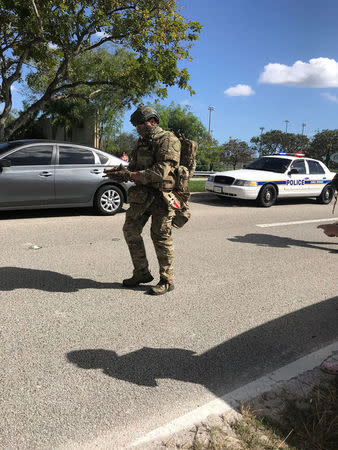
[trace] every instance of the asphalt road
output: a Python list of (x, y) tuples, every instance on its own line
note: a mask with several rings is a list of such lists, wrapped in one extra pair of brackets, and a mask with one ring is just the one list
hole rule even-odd
[[(285, 225), (289, 221), (332, 220), (332, 205), (318, 205), (314, 200), (284, 201), (271, 208), (258, 208), (247, 202), (225, 202), (205, 193), (192, 195), (192, 218), (185, 228), (174, 231), (176, 250), (176, 290), (161, 297), (147, 296), (145, 287), (132, 290), (121, 288), (121, 280), (131, 274), (132, 267), (122, 233), (124, 213), (111, 217), (99, 217), (86, 210), (1, 213), (0, 227), (2, 238), (0, 276), (1, 357), (0, 372), (0, 449), (97, 448), (122, 448), (147, 432), (209, 401), (330, 343), (337, 339), (338, 308), (337, 273), (338, 239), (327, 237), (316, 227), (320, 221)], [(148, 226), (145, 230), (145, 240), (153, 273), (158, 272)]]

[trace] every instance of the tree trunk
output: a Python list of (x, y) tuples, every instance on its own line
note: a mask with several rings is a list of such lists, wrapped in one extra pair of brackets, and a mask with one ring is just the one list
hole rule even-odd
[(0, 121), (0, 142), (3, 142), (5, 139), (5, 125), (4, 121)]

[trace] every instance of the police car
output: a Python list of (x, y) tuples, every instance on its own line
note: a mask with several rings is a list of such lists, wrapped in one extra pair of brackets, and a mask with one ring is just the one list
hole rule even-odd
[(229, 197), (243, 199), (256, 200), (260, 206), (267, 207), (271, 206), (276, 202), (277, 198), (296, 197), (316, 197), (319, 202), (326, 204), (330, 203), (335, 192), (330, 184), (335, 174), (328, 169), (322, 162), (314, 159), (305, 157), (305, 153), (280, 153), (277, 155), (271, 155), (262, 157), (250, 163), (242, 169), (220, 172), (210, 175), (205, 185), (205, 190), (214, 193), (221, 198)]

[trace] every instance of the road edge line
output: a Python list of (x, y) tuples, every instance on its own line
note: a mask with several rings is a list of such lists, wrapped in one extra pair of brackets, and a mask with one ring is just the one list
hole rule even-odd
[(209, 415), (220, 415), (232, 411), (242, 403), (249, 401), (267, 391), (271, 390), (285, 382), (319, 366), (322, 361), (336, 351), (338, 351), (338, 341), (296, 360), (260, 378), (229, 393), (189, 412), (153, 430), (138, 438), (128, 445), (128, 448), (134, 448), (171, 435), (184, 430), (204, 421)]

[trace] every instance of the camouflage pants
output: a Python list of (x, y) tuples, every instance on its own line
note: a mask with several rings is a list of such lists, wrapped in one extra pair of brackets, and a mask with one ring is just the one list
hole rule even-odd
[(174, 279), (173, 271), (174, 253), (173, 239), (171, 234), (172, 226), (172, 219), (174, 215), (174, 211), (168, 208), (162, 198), (155, 198), (147, 208), (143, 211), (140, 210), (140, 205), (132, 203), (126, 213), (126, 218), (123, 230), (125, 239), (129, 248), (130, 253), (134, 268), (134, 273), (143, 273), (149, 270), (143, 238), (141, 234), (145, 225), (151, 216), (151, 236), (155, 249), (159, 265), (159, 276), (172, 284)]

